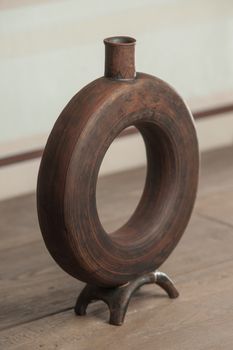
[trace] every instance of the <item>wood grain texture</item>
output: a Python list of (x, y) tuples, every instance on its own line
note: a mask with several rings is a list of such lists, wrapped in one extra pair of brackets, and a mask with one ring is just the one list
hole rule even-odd
[(157, 294), (154, 285), (143, 288), (131, 302), (130, 309), (127, 315), (127, 321), (124, 326), (119, 328), (112, 327), (102, 321), (107, 317), (106, 307), (101, 305), (91, 311), (86, 318), (78, 318), (70, 311), (59, 314), (5, 331), (1, 332), (0, 345), (5, 349), (7, 344), (8, 349), (63, 349), (91, 349), (94, 341), (95, 349), (108, 349), (110, 345), (112, 349), (126, 349), (130, 348), (137, 349), (145, 348), (154, 349), (155, 344), (161, 349), (187, 349), (191, 348), (200, 349), (231, 349), (233, 342), (232, 328), (233, 312), (233, 305), (232, 294), (233, 282), (232, 275), (233, 261), (217, 265), (208, 268), (193, 272), (175, 279), (182, 290), (182, 294), (179, 299), (173, 302), (160, 294)]
[(223, 192), (226, 190), (232, 190), (233, 186), (232, 176), (233, 172), (233, 144), (232, 146), (203, 153), (201, 156), (200, 182), (199, 187), (199, 191), (198, 196), (201, 197), (207, 196), (212, 193)]
[[(9, 350), (18, 349), (22, 350), (33, 349), (60, 349), (64, 350), (89, 349), (95, 344), (95, 349), (120, 349), (129, 349), (129, 343), (136, 349), (146, 348), (154, 349), (155, 344), (160, 349), (184, 350), (188, 349), (207, 350), (232, 350), (233, 346), (232, 326), (233, 322), (232, 287), (233, 279), (232, 275), (233, 259), (232, 253), (233, 231), (228, 224), (215, 222), (215, 220), (202, 217), (202, 210), (206, 210), (212, 201), (205, 201), (206, 208), (197, 209), (203, 198), (211, 197), (217, 193), (230, 193), (233, 184), (232, 148), (207, 153), (202, 156), (200, 189), (194, 213), (186, 232), (176, 250), (162, 266), (163, 270), (173, 277), (180, 292), (180, 297), (173, 304), (157, 286), (148, 286), (141, 289), (131, 301), (125, 323), (121, 330), (107, 325), (108, 311), (104, 304), (100, 303), (89, 307), (87, 318), (76, 318), (73, 309), (77, 296), (83, 285), (63, 272), (50, 257), (44, 246), (36, 219), (35, 194), (0, 202), (0, 235), (1, 239), (0, 272), (0, 326), (7, 329), (0, 331), (0, 349)], [(143, 169), (103, 177), (99, 185), (100, 201), (104, 215), (103, 220), (110, 224), (111, 219), (120, 220), (127, 217), (127, 212), (134, 205)], [(108, 193), (111, 189), (112, 211), (109, 211)], [(124, 203), (120, 217), (118, 209), (119, 201)], [(122, 196), (117, 192), (118, 186), (123, 186)], [(230, 194), (228, 200), (221, 204), (227, 208), (230, 199)]]
[[(39, 224), (46, 246), (56, 262), (70, 275), (89, 284), (108, 287), (122, 285), (142, 275), (155, 270), (166, 260), (179, 241), (190, 219), (197, 191), (199, 168), (199, 158), (197, 137), (192, 115), (183, 100), (171, 86), (158, 78), (142, 73), (135, 74), (134, 57), (135, 40), (128, 37), (115, 37), (104, 40), (106, 50), (105, 63), (105, 76), (92, 82), (75, 95), (62, 112), (55, 124), (50, 135), (44, 151), (38, 176), (37, 197)], [(96, 184), (101, 163), (110, 145), (121, 132), (131, 126), (135, 126), (140, 132), (144, 140), (147, 158), (147, 175), (142, 196), (134, 212), (125, 225), (110, 234), (106, 233), (99, 219), (96, 206)]]
[(233, 194), (233, 187), (231, 190), (227, 190), (224, 192), (217, 193), (210, 196), (201, 198), (196, 208), (196, 211), (202, 215), (218, 222), (224, 223), (233, 229), (233, 200), (232, 202)]
[[(77, 297), (83, 286), (83, 283), (77, 281), (64, 273), (55, 263), (50, 257), (46, 250), (42, 241), (38, 240), (29, 244), (23, 244), (14, 248), (1, 252), (1, 262), (0, 271), (1, 275), (0, 290), (1, 307), (0, 320), (0, 328), (10, 327), (24, 322), (28, 322), (55, 312), (60, 312), (67, 308), (73, 308)], [(209, 267), (209, 266), (232, 259), (232, 251), (233, 239), (232, 230), (227, 227), (213, 223), (203, 218), (194, 217), (192, 220), (182, 241), (175, 251), (163, 265), (163, 270), (176, 278), (180, 275), (187, 274), (191, 271)], [(202, 244), (204, 238), (205, 245)], [(39, 238), (39, 229), (37, 232)], [(228, 242), (227, 247), (225, 242)]]

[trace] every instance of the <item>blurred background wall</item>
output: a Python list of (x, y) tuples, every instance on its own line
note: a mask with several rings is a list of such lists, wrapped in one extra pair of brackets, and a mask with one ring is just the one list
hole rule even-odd
[[(173, 85), (185, 99), (193, 112), (226, 105), (233, 102), (233, 0), (120, 0), (116, 1), (66, 0), (0, 0), (0, 156), (3, 160), (34, 152), (35, 156), (23, 161), (3, 162), (0, 168), (0, 199), (28, 192), (35, 190), (37, 173), (40, 160), (38, 155), (43, 148), (49, 133), (56, 119), (70, 98), (80, 89), (95, 78), (103, 75), (104, 59), (104, 46), (102, 41), (106, 36), (127, 35), (137, 38), (136, 53), (136, 70), (156, 75)], [(111, 148), (101, 169), (101, 175), (145, 164), (145, 150), (140, 136), (136, 134), (119, 138)], [(221, 115), (196, 121), (201, 151), (224, 146), (233, 142), (233, 112)]]

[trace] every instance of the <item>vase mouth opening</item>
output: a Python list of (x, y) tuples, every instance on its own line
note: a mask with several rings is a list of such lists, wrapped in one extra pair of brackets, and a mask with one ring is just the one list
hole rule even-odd
[(109, 37), (103, 40), (105, 45), (120, 46), (120, 45), (124, 46), (135, 45), (136, 41), (137, 40), (133, 38), (128, 36), (116, 36), (112, 37)]

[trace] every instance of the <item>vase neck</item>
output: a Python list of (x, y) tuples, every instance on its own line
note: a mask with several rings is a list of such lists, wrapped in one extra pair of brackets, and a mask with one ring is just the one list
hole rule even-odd
[(130, 37), (122, 36), (118, 36), (116, 37), (112, 37), (104, 40), (105, 48), (105, 77), (114, 79), (119, 80), (130, 80), (135, 79), (136, 75), (135, 64), (135, 46), (136, 40)]

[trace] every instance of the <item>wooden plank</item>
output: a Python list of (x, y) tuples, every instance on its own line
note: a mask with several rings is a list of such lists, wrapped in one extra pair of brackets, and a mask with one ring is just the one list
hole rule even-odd
[(150, 285), (143, 288), (131, 302), (124, 327), (114, 327), (107, 324), (106, 319), (108, 315), (106, 308), (103, 304), (92, 306), (86, 317), (75, 317), (72, 311), (65, 312), (0, 332), (0, 347), (4, 349), (32, 350), (41, 349), (90, 349), (94, 348), (104, 350), (109, 348), (113, 349), (153, 349), (157, 348), (161, 350), (166, 349), (178, 350), (183, 349), (232, 349), (233, 343), (232, 323), (233, 319), (233, 302), (232, 295), (233, 281), (232, 277), (233, 261), (220, 264), (184, 275), (177, 278), (177, 283), (181, 292), (179, 299), (170, 300), (154, 286)]
[[(55, 312), (59, 312), (64, 309), (73, 307), (75, 300), (83, 285), (81, 282), (77, 281), (62, 271), (56, 264), (49, 255), (42, 240), (12, 248), (1, 252), (0, 281), (0, 308), (1, 312), (0, 321), (0, 328), (8, 327), (39, 318)], [(233, 237), (232, 230), (227, 227), (217, 224), (203, 218), (199, 218), (194, 216), (183, 238), (175, 251), (165, 263), (162, 269), (175, 278), (180, 275), (232, 259), (232, 255)]]
[(9, 249), (16, 247), (36, 241), (41, 240), (41, 235), (39, 231), (38, 221), (36, 211), (36, 207), (35, 194), (32, 194), (24, 196), (2, 201), (0, 203), (0, 235), (1, 239), (0, 252)]
[(201, 155), (200, 177), (198, 197), (209, 195), (209, 194), (219, 192), (230, 189), (233, 189), (233, 146), (215, 150), (210, 152), (206, 152)]
[(229, 148), (220, 149), (207, 153), (202, 156), (202, 161), (200, 182), (198, 200), (195, 206), (196, 213), (206, 217), (226, 224), (233, 227), (233, 215), (232, 217), (233, 209), (233, 147), (227, 147)]
[[(77, 349), (77, 342), (81, 348), (89, 348), (88, 339), (94, 338), (96, 348), (104, 349), (111, 346), (126, 347), (128, 341), (136, 349), (143, 346), (149, 349), (159, 344), (159, 349), (177, 349), (188, 348), (188, 339), (198, 335), (197, 349), (221, 349), (221, 341), (225, 340), (226, 349), (233, 349), (233, 344), (230, 329), (232, 329), (232, 313), (227, 311), (232, 310), (231, 298), (232, 284), (230, 277), (230, 269), (232, 258), (233, 232), (231, 226), (231, 220), (233, 192), (232, 176), (233, 172), (232, 157), (232, 148), (209, 153), (202, 157), (203, 164), (201, 178), (200, 190), (194, 215), (180, 243), (161, 269), (177, 280), (182, 295), (178, 302), (171, 303), (157, 288), (156, 292), (160, 297), (154, 299), (154, 288), (146, 287), (132, 303), (128, 319), (132, 326), (122, 327), (125, 331), (121, 333), (114, 327), (107, 328), (105, 320), (108, 316), (105, 306), (99, 304), (91, 306), (91, 315), (83, 319), (77, 319), (73, 314), (72, 308), (76, 298), (83, 285), (60, 270), (48, 253), (42, 240), (37, 221), (34, 194), (0, 203), (0, 233), (1, 237), (0, 290), (0, 329), (9, 328), (0, 333), (0, 347), (6, 348), (33, 349), (41, 348), (48, 349)], [(103, 221), (108, 228), (120, 226), (129, 216), (140, 197), (145, 168), (102, 178), (99, 185), (100, 209)], [(204, 282), (204, 274), (208, 277), (209, 288), (205, 285), (205, 296), (199, 293)], [(186, 288), (196, 294), (189, 301), (193, 308), (189, 309), (187, 297)], [(223, 224), (198, 216), (201, 215), (211, 216), (223, 222)], [(179, 329), (173, 324), (169, 323), (170, 318), (179, 322)], [(218, 341), (217, 328), (222, 329)], [(214, 287), (214, 278), (217, 270), (218, 276)], [(176, 309), (182, 299), (181, 311)], [(227, 270), (227, 280), (225, 280), (225, 270)], [(157, 337), (153, 334), (158, 328)], [(165, 316), (163, 310), (169, 310)], [(162, 330), (160, 324), (165, 325)], [(207, 333), (207, 340), (203, 337)], [(99, 332), (98, 338), (95, 331)], [(100, 342), (101, 337), (105, 340)]]
[(209, 196), (200, 199), (197, 204), (196, 207), (196, 212), (211, 219), (227, 224), (232, 227), (232, 232), (233, 230), (233, 189), (228, 189), (223, 192), (217, 193), (215, 193)]

